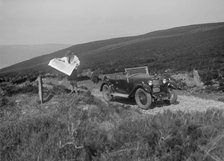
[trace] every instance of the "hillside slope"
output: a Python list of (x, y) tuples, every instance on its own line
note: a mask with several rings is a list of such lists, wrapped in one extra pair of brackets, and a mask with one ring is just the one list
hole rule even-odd
[(151, 71), (164, 70), (168, 68), (178, 70), (189, 70), (193, 68), (204, 69), (222, 69), (224, 62), (224, 23), (215, 23), (211, 24), (204, 24), (179, 27), (166, 30), (157, 31), (142, 35), (130, 37), (111, 39), (75, 45), (65, 49), (46, 55), (34, 58), (11, 66), (0, 70), (0, 73), (15, 72), (19, 70), (38, 71), (48, 72), (53, 70), (46, 65), (52, 58), (64, 56), (66, 50), (70, 50), (77, 54), (81, 61), (81, 69), (91, 68), (94, 69), (98, 68), (103, 70), (103, 72), (107, 72), (122, 71), (124, 67), (145, 65), (149, 66)]

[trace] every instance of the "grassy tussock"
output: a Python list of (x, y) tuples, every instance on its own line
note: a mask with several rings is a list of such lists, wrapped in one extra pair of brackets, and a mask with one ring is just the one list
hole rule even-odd
[(24, 115), (20, 114), (20, 116), (11, 120), (1, 119), (3, 120), (0, 126), (0, 156), (2, 161), (8, 161), (57, 160), (98, 160), (121, 161), (150, 160), (170, 161), (189, 160), (193, 161), (208, 160), (214, 160), (214, 158), (224, 159), (224, 157), (221, 151), (223, 147), (224, 116), (222, 111), (212, 110), (202, 113), (197, 113), (189, 114), (181, 112), (174, 113), (167, 111), (162, 114), (157, 114), (153, 116), (146, 115), (142, 115), (130, 109), (126, 109), (102, 102), (91, 95), (89, 91), (78, 96), (70, 97), (63, 95), (63, 100), (45, 111), (39, 107), (40, 111), (33, 115)]

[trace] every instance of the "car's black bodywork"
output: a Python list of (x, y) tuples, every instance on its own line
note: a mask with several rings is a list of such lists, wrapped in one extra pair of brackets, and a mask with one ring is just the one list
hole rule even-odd
[[(104, 78), (101, 86), (100, 91), (103, 91), (105, 96), (105, 90), (107, 95), (112, 97), (106, 98), (106, 100), (110, 100), (113, 96), (118, 96), (130, 98), (135, 98), (140, 96), (136, 96), (136, 92), (140, 91), (137, 89), (142, 89), (141, 92), (146, 94), (144, 95), (150, 95), (151, 103), (152, 101), (163, 100), (170, 100), (171, 96), (171, 94), (174, 94), (175, 100), (170, 101), (170, 103), (173, 103), (173, 101), (176, 101), (176, 94), (172, 92), (171, 91), (176, 88), (174, 84), (170, 82), (168, 78), (165, 78), (157, 76), (150, 76), (147, 67), (138, 67), (134, 68), (126, 68), (124, 73), (117, 73), (104, 76)], [(143, 108), (147, 109), (148, 107), (143, 106)], [(106, 90), (104, 89), (105, 85), (107, 87)], [(139, 106), (137, 99), (136, 102)], [(152, 104), (150, 103), (149, 107)]]

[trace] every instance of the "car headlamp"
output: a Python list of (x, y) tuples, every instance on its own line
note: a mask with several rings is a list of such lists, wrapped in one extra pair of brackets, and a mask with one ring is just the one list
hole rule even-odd
[(167, 79), (163, 79), (163, 84), (167, 83)]
[(153, 82), (150, 80), (149, 82), (148, 80), (148, 85), (151, 86), (152, 86)]

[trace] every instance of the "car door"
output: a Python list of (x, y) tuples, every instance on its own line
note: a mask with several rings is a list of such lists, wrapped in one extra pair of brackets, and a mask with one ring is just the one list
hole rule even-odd
[(127, 94), (128, 92), (128, 84), (127, 80), (125, 76), (118, 76), (115, 82), (116, 86), (116, 90), (118, 93)]

